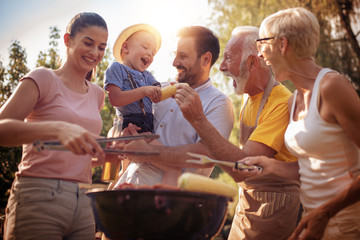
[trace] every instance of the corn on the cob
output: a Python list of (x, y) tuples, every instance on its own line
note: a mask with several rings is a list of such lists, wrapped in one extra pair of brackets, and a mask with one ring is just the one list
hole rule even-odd
[(207, 193), (226, 196), (226, 197), (233, 198), (235, 197), (237, 193), (237, 189), (236, 188), (232, 186), (210, 178), (196, 174), (190, 173), (183, 173), (178, 179), (178, 187), (182, 190), (190, 191)]
[(162, 93), (160, 102), (161, 101), (162, 101), (166, 99), (175, 95), (176, 91), (176, 86), (180, 85), (178, 84), (183, 84), (189, 86), (187, 83), (175, 83), (177, 84), (170, 85), (161, 89), (161, 93)]

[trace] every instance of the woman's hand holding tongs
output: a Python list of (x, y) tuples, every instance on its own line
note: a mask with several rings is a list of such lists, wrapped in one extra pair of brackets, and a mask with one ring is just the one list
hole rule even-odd
[[(104, 150), (96, 140), (100, 137), (95, 134), (90, 132), (78, 125), (61, 121), (57, 121), (53, 128), (53, 135), (57, 142), (55, 141), (44, 142), (38, 140), (33, 143), (33, 149), (38, 152), (51, 149), (56, 150), (67, 150), (72, 152), (78, 155), (88, 154), (94, 157), (97, 156), (104, 156)], [(51, 125), (52, 123), (48, 123)]]
[[(146, 148), (140, 149), (138, 147), (133, 150), (127, 150), (125, 147), (133, 141), (139, 143), (143, 142), (146, 144), (148, 143), (143, 139), (149, 139), (153, 140), (159, 137), (159, 135), (151, 134), (143, 134), (139, 135), (136, 130), (134, 126), (132, 126), (130, 133), (134, 135), (124, 135), (116, 137), (105, 138), (101, 137), (96, 139), (94, 134), (87, 132), (83, 133), (79, 136), (73, 132), (73, 137), (68, 138), (76, 141), (50, 141), (46, 142), (40, 141), (35, 141), (33, 144), (33, 149), (38, 152), (46, 150), (68, 151), (68, 150), (72, 151), (77, 154), (89, 154), (93, 156), (93, 157), (97, 157), (97, 154), (103, 155), (103, 153), (121, 155), (125, 154), (138, 155), (156, 155), (160, 153), (157, 151), (146, 151)], [(127, 134), (126, 132), (123, 134)]]

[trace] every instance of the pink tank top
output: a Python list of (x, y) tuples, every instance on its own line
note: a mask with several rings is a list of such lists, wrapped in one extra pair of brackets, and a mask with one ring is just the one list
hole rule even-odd
[(319, 97), (319, 86), (324, 75), (333, 70), (327, 69), (322, 69), (319, 73), (315, 81), (310, 102), (309, 110), (305, 118), (297, 121), (293, 121), (293, 117), (297, 92), (294, 92), (294, 99), (291, 110), (290, 121), (285, 134), (285, 143), (290, 152), (298, 158), (300, 178), (301, 182), (300, 193), (300, 199), (304, 207), (309, 210), (314, 209), (335, 196), (353, 181), (353, 177), (360, 174), (360, 164), (359, 149), (353, 140), (350, 139), (340, 125), (326, 122), (322, 119), (318, 111)]
[[(100, 112), (103, 106), (105, 94), (103, 90), (97, 85), (87, 82), (89, 87), (88, 92), (84, 94), (74, 92), (68, 89), (57, 75), (52, 70), (44, 68), (39, 68), (26, 75), (23, 79), (31, 79), (35, 82), (39, 89), (39, 98), (37, 103), (32, 111), (25, 120), (29, 122), (48, 121), (54, 120), (59, 121), (64, 121), (77, 124), (90, 131), (96, 134), (100, 134), (102, 123)], [(47, 151), (37, 152), (32, 149), (32, 144), (24, 144), (22, 160), (19, 166), (19, 170), (16, 176), (22, 176), (46, 178), (52, 178), (80, 182), (91, 183), (91, 155), (76, 155), (68, 151)]]

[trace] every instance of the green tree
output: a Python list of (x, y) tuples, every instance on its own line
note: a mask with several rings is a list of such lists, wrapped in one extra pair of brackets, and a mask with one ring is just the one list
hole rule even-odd
[(2, 61), (0, 61), (0, 106), (2, 106), (5, 101), (6, 96), (7, 98), (6, 89), (6, 70), (4, 66)]
[(26, 65), (27, 61), (27, 55), (25, 49), (22, 48), (19, 41), (14, 40), (11, 44), (9, 52), (9, 65), (6, 71), (1, 61), (0, 68), (0, 93), (1, 95), (0, 104), (3, 105), (5, 101), (9, 98), (19, 82), (19, 81), (29, 70)]
[(49, 44), (50, 48), (46, 51), (45, 52), (41, 51), (39, 53), (36, 66), (39, 67), (39, 66), (43, 66), (47, 68), (55, 69), (59, 68), (61, 63), (59, 54), (58, 45), (58, 41), (60, 38), (60, 33), (59, 35), (60, 30), (55, 25), (54, 27), (50, 27), (50, 32), (49, 36), (50, 40)]
[[(9, 195), (9, 191), (11, 187), (11, 185), (15, 177), (15, 172), (17, 171), (18, 167), (17, 167), (20, 162), (22, 153), (22, 149), (19, 145), (19, 147), (15, 147), (9, 148), (0, 146), (0, 209), (1, 209), (5, 208)], [(0, 211), (0, 215), (2, 214)]]
[(317, 17), (319, 21), (321, 29), (320, 43), (316, 58), (316, 60), (320, 65), (332, 68), (343, 74), (354, 84), (359, 92), (360, 80), (360, 46), (360, 42), (357, 38), (360, 32), (360, 29), (358, 24), (360, 19), (360, 0), (321, 0), (311, 1), (299, 0), (299, 5), (310, 9)]

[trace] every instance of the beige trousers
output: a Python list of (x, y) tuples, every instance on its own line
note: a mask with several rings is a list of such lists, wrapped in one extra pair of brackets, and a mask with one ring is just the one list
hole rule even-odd
[(12, 240), (17, 239), (21, 240), (32, 239), (42, 240), (43, 239), (61, 240), (65, 239), (70, 240), (87, 240), (95, 238), (95, 222), (89, 199), (85, 194), (86, 189), (80, 189), (77, 183), (61, 180), (25, 177), (15, 178), (6, 209), (5, 230), (4, 240)]

